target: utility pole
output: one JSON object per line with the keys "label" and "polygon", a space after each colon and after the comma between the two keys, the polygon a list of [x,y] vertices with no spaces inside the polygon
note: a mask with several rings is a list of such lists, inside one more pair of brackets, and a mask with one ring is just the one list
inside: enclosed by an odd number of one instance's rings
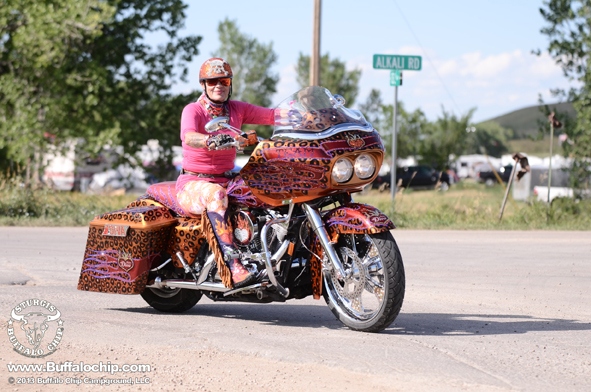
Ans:
{"label": "utility pole", "polygon": [[314,0],[314,13],[313,36],[313,43],[312,54],[310,58],[310,86],[316,86],[320,85],[320,37],[321,15],[321,0]]}

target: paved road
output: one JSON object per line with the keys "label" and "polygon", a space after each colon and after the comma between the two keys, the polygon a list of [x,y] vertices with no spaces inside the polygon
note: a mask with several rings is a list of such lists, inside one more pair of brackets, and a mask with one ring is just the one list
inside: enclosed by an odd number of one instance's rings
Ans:
{"label": "paved road", "polygon": [[[337,322],[323,302],[307,299],[278,304],[214,303],[204,298],[193,310],[181,315],[163,315],[149,309],[140,297],[78,292],[76,286],[86,238],[86,228],[0,228],[0,343],[0,389],[11,387],[21,390],[41,390],[40,382],[64,382],[58,389],[67,390],[66,382],[81,380],[83,389],[91,389],[96,379],[146,381],[141,390],[262,390],[415,391],[590,391],[591,383],[591,232],[394,231],[405,262],[407,277],[406,298],[400,315],[392,326],[378,335],[350,331]],[[60,308],[65,330],[57,352],[42,359],[29,359],[13,351],[6,330],[12,307],[29,298],[42,298]],[[44,361],[151,365],[149,370],[136,373],[113,373],[85,371],[43,372],[9,372],[6,364],[36,364]],[[107,390],[132,390],[124,385],[110,385]],[[8,384],[9,376],[20,382],[33,381],[28,385]]]}

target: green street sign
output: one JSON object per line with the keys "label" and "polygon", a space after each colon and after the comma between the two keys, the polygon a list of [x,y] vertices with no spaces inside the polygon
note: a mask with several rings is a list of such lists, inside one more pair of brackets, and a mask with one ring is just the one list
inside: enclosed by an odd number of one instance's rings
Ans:
{"label": "green street sign", "polygon": [[395,70],[391,70],[390,75],[390,86],[401,86],[402,84],[402,71],[401,71],[397,69]]}
{"label": "green street sign", "polygon": [[422,67],[422,60],[421,56],[394,55],[380,54],[373,54],[373,69],[392,69],[405,70],[420,71]]}

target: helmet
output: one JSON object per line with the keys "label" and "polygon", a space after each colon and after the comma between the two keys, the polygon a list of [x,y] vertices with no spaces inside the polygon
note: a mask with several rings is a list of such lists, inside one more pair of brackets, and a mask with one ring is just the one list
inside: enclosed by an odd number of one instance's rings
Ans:
{"label": "helmet", "polygon": [[232,70],[230,66],[224,59],[215,57],[217,58],[211,58],[205,61],[200,68],[199,77],[200,82],[207,79],[210,79],[226,77],[232,78],[233,74]]}

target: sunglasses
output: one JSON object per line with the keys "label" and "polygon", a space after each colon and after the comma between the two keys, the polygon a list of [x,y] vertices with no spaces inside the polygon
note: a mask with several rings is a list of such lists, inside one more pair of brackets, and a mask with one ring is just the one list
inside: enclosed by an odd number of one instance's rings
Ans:
{"label": "sunglasses", "polygon": [[215,86],[219,83],[223,86],[230,86],[231,82],[231,78],[218,78],[216,79],[209,79],[205,80],[206,84],[211,87]]}

